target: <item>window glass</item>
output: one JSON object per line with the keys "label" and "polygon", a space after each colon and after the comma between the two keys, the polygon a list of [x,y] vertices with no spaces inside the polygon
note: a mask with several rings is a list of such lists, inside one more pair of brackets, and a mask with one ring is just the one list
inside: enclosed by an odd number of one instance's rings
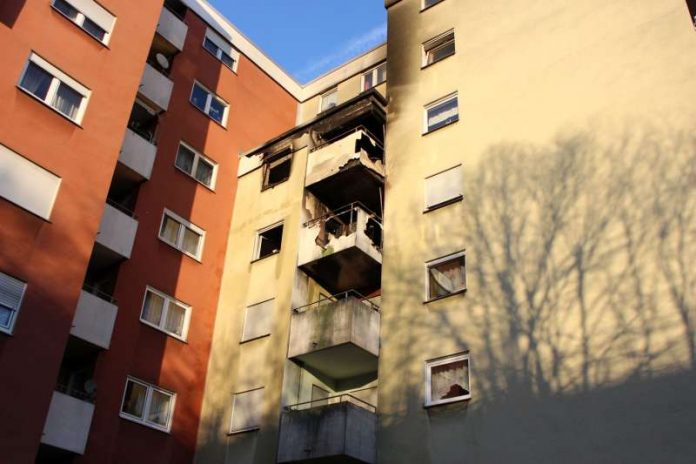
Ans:
{"label": "window glass", "polygon": [[218,51],[219,49],[217,45],[211,40],[207,37],[204,40],[204,48],[206,49],[214,55],[217,56]]}
{"label": "window glass", "polygon": [[433,405],[468,399],[471,398],[469,364],[469,353],[451,356],[441,359],[426,362],[426,405]]}
{"label": "window glass", "polygon": [[179,228],[180,224],[169,216],[165,216],[160,234],[162,238],[171,243],[176,244],[178,236]]}
{"label": "window glass", "polygon": [[165,330],[180,336],[184,335],[183,334],[184,325],[186,313],[186,308],[183,307],[171,301],[168,307],[167,317],[165,324]]}
{"label": "window glass", "polygon": [[235,67],[234,66],[234,59],[230,56],[227,54],[223,52],[221,52],[220,60],[227,66],[231,68]]}
{"label": "window glass", "polygon": [[446,296],[466,288],[465,264],[465,256],[462,254],[458,254],[453,257],[444,258],[432,264],[428,264],[428,298],[432,299]]}
{"label": "window glass", "polygon": [[198,247],[201,236],[195,232],[190,229],[186,228],[184,230],[184,235],[182,245],[182,250],[193,255],[198,256]]}
{"label": "window glass", "polygon": [[320,111],[325,111],[336,106],[337,104],[337,98],[338,94],[337,89],[332,89],[321,96]]}
{"label": "window glass", "polygon": [[76,116],[82,99],[82,95],[63,83],[61,83],[58,89],[52,106],[53,106],[59,111],[73,120]]}
{"label": "window glass", "polygon": [[72,20],[76,20],[78,15],[78,11],[73,7],[69,4],[63,0],[55,0],[53,6],[67,17]]}
{"label": "window glass", "polygon": [[0,329],[6,332],[10,332],[13,327],[17,312],[20,308],[22,300],[26,287],[26,283],[0,272]]}
{"label": "window glass", "polygon": [[195,153],[185,146],[180,144],[179,147],[175,164],[178,167],[184,171],[190,174],[193,170],[193,165],[195,157]]}
{"label": "window glass", "polygon": [[210,108],[208,113],[210,117],[219,122],[222,123],[224,116],[225,105],[214,97],[211,101]]}
{"label": "window glass", "polygon": [[170,405],[172,398],[171,396],[155,389],[153,389],[149,407],[149,411],[147,420],[161,426],[166,426],[169,420],[170,409]]}
{"label": "window glass", "polygon": [[198,85],[194,85],[191,98],[191,102],[197,107],[203,111],[205,111],[207,99],[209,95],[207,91],[202,88]]}
{"label": "window glass", "polygon": [[47,96],[50,85],[53,79],[53,76],[43,69],[34,63],[30,61],[26,72],[20,84],[21,87],[44,101]]}
{"label": "window glass", "polygon": [[204,184],[209,186],[212,184],[212,180],[214,168],[211,164],[200,158],[199,158],[195,176],[198,180]]}
{"label": "window glass", "polygon": [[426,109],[427,127],[427,132],[429,132],[452,123],[458,120],[458,100],[456,95],[454,96],[431,106]]}
{"label": "window glass", "polygon": [[423,7],[424,8],[425,8],[429,7],[438,3],[443,0],[424,0]]}
{"label": "window glass", "polygon": [[126,390],[122,411],[127,414],[140,418],[143,416],[145,402],[147,394],[147,387],[139,383],[129,380],[127,381]]}
{"label": "window glass", "polygon": [[427,65],[432,64],[454,54],[455,52],[455,40],[454,31],[450,31],[423,44],[423,49],[425,57],[423,65]]}
{"label": "window glass", "polygon": [[95,23],[88,18],[85,18],[82,26],[84,30],[102,42],[105,39],[106,31],[104,30]]}
{"label": "window glass", "polygon": [[155,325],[159,325],[161,320],[165,301],[163,297],[151,291],[146,292],[142,318]]}

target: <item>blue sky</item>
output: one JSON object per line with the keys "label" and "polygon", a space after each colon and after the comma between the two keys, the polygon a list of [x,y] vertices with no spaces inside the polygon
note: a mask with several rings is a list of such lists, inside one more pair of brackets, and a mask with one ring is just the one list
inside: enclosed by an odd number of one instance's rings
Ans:
{"label": "blue sky", "polygon": [[254,0],[245,2],[237,0],[208,0],[272,59],[303,84],[338,65],[386,40],[386,13],[383,0]]}

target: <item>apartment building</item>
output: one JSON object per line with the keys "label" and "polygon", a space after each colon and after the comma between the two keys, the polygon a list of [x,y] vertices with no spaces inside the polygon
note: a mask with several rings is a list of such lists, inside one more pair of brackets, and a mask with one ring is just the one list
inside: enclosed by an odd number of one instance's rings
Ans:
{"label": "apartment building", "polygon": [[0,364],[2,371],[0,461],[8,463],[50,462],[153,463],[191,462],[195,448],[205,375],[235,192],[238,152],[252,147],[295,124],[299,86],[205,2],[155,2],[72,0],[5,1],[0,8],[0,35],[3,75],[0,87],[4,102],[0,127],[0,311]]}
{"label": "apartment building", "polygon": [[303,86],[294,81],[203,0],[170,0],[148,4],[108,0],[14,0],[0,5],[2,56],[0,150],[0,393],[1,461],[79,463],[303,463],[694,462],[693,386],[696,381],[695,276],[696,183],[694,7],[680,0],[546,1],[387,0],[388,41]]}

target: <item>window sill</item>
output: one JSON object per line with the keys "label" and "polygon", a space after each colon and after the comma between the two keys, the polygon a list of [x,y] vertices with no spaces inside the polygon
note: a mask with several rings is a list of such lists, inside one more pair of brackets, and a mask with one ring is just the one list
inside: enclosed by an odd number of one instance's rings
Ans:
{"label": "window sill", "polygon": [[436,297],[423,301],[423,304],[426,304],[445,299],[454,296],[463,294],[467,292],[467,288],[465,288],[454,292],[447,295]]}
{"label": "window sill", "polygon": [[422,214],[426,214],[428,213],[445,207],[462,201],[463,199],[463,195],[458,195],[458,196],[442,202],[425,209]]}
{"label": "window sill", "polygon": [[262,257],[256,258],[251,261],[251,264],[264,260],[267,258],[278,255],[280,252],[280,250],[269,254]]}
{"label": "window sill", "polygon": [[[23,93],[27,95],[32,99],[40,103],[44,106],[48,108],[53,112],[57,114],[67,121],[71,123],[81,129],[84,129],[80,122],[75,121],[59,111],[49,104],[43,100],[42,100],[23,88],[17,84],[17,88]],[[87,97],[83,97],[83,99]]]}
{"label": "window sill", "polygon": [[437,132],[442,129],[449,127],[459,122],[459,121],[458,117],[457,119],[450,122],[439,127],[427,131],[422,133],[422,136],[426,136],[433,133]]}
{"label": "window sill", "polygon": [[183,251],[174,245],[169,242],[158,236],[158,240],[167,245],[173,249],[197,262],[202,264],[202,259]]}
{"label": "window sill", "polygon": [[197,179],[182,169],[175,165],[174,166],[176,171],[177,171],[182,174],[187,178],[193,181],[197,184],[203,187],[207,190],[213,193],[216,193],[214,188],[207,185]]}
{"label": "window sill", "polygon": [[431,63],[428,63],[421,66],[421,70],[424,70],[431,67],[436,64],[440,63],[451,57],[455,55],[455,53],[450,54],[438,60]]}
{"label": "window sill", "polygon": [[267,334],[261,335],[251,338],[244,340],[240,340],[240,345],[244,344],[258,340],[265,338],[270,337],[271,334],[269,333]]}
{"label": "window sill", "polygon": [[[207,118],[225,130],[227,130],[226,126],[227,122],[226,117],[223,125],[223,123],[218,121],[206,113],[197,106],[190,101],[190,98],[189,101],[190,105]],[[226,111],[229,112],[229,106]]]}
{"label": "window sill", "polygon": [[120,411],[119,417],[130,422],[164,433],[171,436],[170,428],[165,428],[150,424],[121,412]]}
{"label": "window sill", "polygon": [[241,434],[250,432],[259,431],[261,427],[257,426],[254,426],[256,427],[250,427],[245,429],[241,429],[241,430],[227,432],[227,436],[229,436]]}
{"label": "window sill", "polygon": [[458,403],[467,402],[471,400],[471,393],[470,395],[443,400],[428,404],[427,403],[422,406],[426,409],[436,408],[441,406],[445,406],[451,404]]}
{"label": "window sill", "polygon": [[139,319],[141,323],[150,328],[153,329],[158,332],[174,339],[183,343],[188,344],[187,338],[181,337],[166,331],[159,327],[149,322],[142,319],[142,318],[140,319]]}

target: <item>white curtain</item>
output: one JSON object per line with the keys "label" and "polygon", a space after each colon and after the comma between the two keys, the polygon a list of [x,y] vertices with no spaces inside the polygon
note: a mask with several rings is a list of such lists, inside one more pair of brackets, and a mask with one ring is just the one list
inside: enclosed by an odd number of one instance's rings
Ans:
{"label": "white curtain", "polygon": [[463,257],[437,265],[429,268],[430,284],[429,286],[431,298],[448,295],[465,288],[465,277],[464,258]]}
{"label": "white curtain", "polygon": [[193,169],[194,158],[195,156],[193,152],[184,146],[180,145],[177,155],[176,162],[176,166],[188,173],[192,173]]}
{"label": "white curtain", "polygon": [[61,83],[54,99],[53,106],[59,111],[73,120],[76,116],[83,96],[65,84]]}
{"label": "white curtain", "polygon": [[171,397],[168,395],[153,389],[147,420],[156,424],[164,426],[168,423],[169,417]]}
{"label": "white curtain", "polygon": [[200,235],[195,232],[191,230],[186,228],[184,231],[184,236],[182,246],[183,250],[194,255],[198,255],[198,250]]}
{"label": "white curtain", "polygon": [[177,242],[177,238],[180,225],[178,222],[169,217],[165,217],[160,233],[160,236],[167,241],[171,243],[176,244]]}
{"label": "white curtain", "polygon": [[165,330],[176,334],[181,336],[183,333],[184,322],[185,320],[186,309],[172,302],[168,305],[168,310],[165,323]]}
{"label": "white curtain", "polygon": [[137,383],[130,381],[128,381],[123,409],[123,412],[138,417],[142,418],[147,389],[146,387]]}
{"label": "white curtain", "polygon": [[462,360],[442,365],[434,366],[431,371],[431,385],[432,399],[437,400],[460,397],[469,394],[468,373],[468,361]]}
{"label": "white curtain", "polygon": [[164,300],[161,296],[152,292],[148,291],[145,297],[145,301],[142,318],[154,324],[159,326],[163,310]]}

